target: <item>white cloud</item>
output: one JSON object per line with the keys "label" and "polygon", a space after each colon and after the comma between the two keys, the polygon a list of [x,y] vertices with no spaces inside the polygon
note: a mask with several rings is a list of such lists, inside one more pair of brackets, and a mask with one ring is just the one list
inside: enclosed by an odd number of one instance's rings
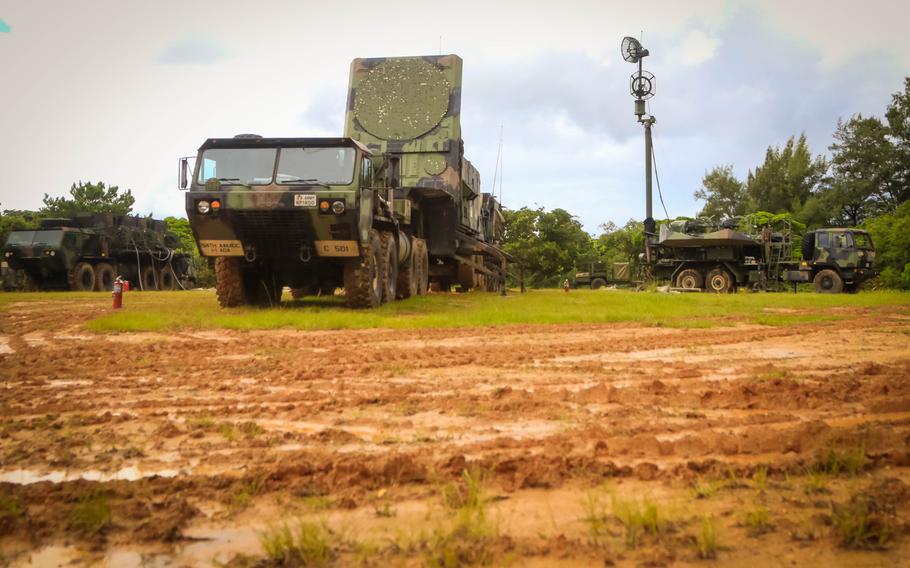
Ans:
{"label": "white cloud", "polygon": [[698,65],[711,59],[720,45],[720,40],[709,36],[704,32],[700,30],[691,30],[684,38],[680,46],[680,57],[683,64],[688,65]]}

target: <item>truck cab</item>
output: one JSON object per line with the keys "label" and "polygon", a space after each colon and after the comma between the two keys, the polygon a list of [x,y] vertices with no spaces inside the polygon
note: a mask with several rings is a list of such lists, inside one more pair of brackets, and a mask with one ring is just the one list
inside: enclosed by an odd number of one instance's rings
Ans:
{"label": "truck cab", "polygon": [[818,293],[835,293],[856,291],[863,282],[876,274],[874,267],[875,251],[871,237],[866,231],[846,228],[826,228],[805,233],[802,242],[802,257],[798,271],[790,271],[786,278],[791,281],[813,282]]}

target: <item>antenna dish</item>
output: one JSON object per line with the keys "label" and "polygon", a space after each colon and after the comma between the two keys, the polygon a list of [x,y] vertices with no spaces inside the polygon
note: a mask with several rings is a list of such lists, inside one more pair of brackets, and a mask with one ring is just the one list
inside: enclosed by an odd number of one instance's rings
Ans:
{"label": "antenna dish", "polygon": [[631,63],[638,63],[640,59],[649,55],[648,50],[644,49],[640,42],[633,37],[629,36],[623,38],[621,45],[621,51],[624,61]]}
{"label": "antenna dish", "polygon": [[630,93],[639,100],[647,100],[654,96],[656,88],[656,80],[653,74],[647,71],[639,71],[631,75],[630,89]]}

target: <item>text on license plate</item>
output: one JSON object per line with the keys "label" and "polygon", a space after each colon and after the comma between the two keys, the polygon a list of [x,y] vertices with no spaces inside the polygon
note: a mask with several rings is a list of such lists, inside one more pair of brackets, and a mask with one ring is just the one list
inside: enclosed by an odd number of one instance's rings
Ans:
{"label": "text on license plate", "polygon": [[316,207],[317,203],[317,198],[315,194],[294,194],[294,206],[299,207]]}

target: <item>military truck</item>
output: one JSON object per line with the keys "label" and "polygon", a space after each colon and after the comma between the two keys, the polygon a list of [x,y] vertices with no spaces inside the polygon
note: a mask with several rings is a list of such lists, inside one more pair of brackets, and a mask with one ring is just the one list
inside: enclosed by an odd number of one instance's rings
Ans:
{"label": "military truck", "polygon": [[190,256],[176,251],[180,244],[177,236],[167,231],[163,221],[125,215],[95,214],[63,219],[43,219],[37,229],[11,231],[2,249],[2,254],[10,269],[22,275],[17,280],[19,289],[94,291],[111,291],[117,275],[132,282],[136,288],[146,290],[170,290],[193,286],[195,278]]}
{"label": "military truck", "polygon": [[677,289],[692,291],[731,292],[744,285],[756,290],[772,289],[786,283],[812,282],[818,293],[835,293],[858,290],[864,280],[874,275],[873,264],[875,254],[871,238],[864,230],[839,228],[820,229],[804,234],[800,251],[801,259],[797,260],[792,248],[793,231],[788,222],[775,229],[768,225],[756,226],[747,218],[736,220],[728,220],[718,226],[708,219],[680,220],[660,225],[658,240],[650,245],[651,268],[655,277],[668,279]]}
{"label": "military truck", "polygon": [[462,60],[456,55],[362,59],[352,61],[343,138],[266,138],[254,135],[207,139],[199,149],[191,177],[187,157],[180,160],[180,188],[186,190],[186,211],[201,254],[214,260],[218,301],[223,306],[277,304],[286,285],[297,295],[343,288],[349,306],[373,309],[384,302],[424,294],[429,286],[446,291],[454,284],[495,290],[504,285],[508,256],[501,250],[502,214],[494,196],[481,193],[479,173],[465,157],[460,122]]}
{"label": "military truck", "polygon": [[589,287],[592,289],[599,289],[607,285],[639,286],[642,282],[633,278],[632,267],[632,263],[628,262],[615,262],[611,264],[603,263],[593,262],[586,266],[587,270],[577,271],[574,276],[574,287]]}

